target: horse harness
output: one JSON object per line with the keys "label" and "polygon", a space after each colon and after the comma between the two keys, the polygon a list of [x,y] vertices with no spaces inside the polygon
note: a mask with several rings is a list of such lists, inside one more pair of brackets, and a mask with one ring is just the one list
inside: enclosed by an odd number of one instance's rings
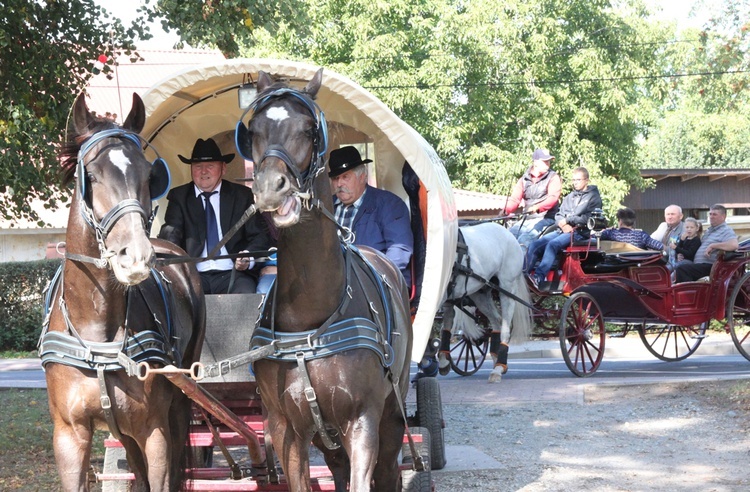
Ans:
{"label": "horse harness", "polygon": [[[96,371],[100,390],[100,402],[110,431],[116,439],[122,439],[111,408],[112,404],[105,384],[104,373],[124,370],[129,377],[139,375],[138,365],[142,362],[179,366],[182,356],[172,343],[175,337],[172,316],[172,296],[170,282],[162,273],[152,268],[151,277],[159,292],[165,320],[160,320],[155,309],[148,300],[149,296],[143,292],[142,284],[126,289],[127,301],[124,325],[125,335],[121,341],[103,342],[93,342],[82,339],[70,320],[63,292],[59,294],[58,302],[67,330],[66,332],[49,331],[52,304],[57,293],[64,282],[63,265],[61,265],[47,288],[44,308],[45,316],[38,345],[38,351],[43,367],[50,363],[56,363],[81,369]],[[144,330],[135,332],[131,329],[128,314],[137,292],[147,307],[158,330]]]}
{"label": "horse harness", "polygon": [[[142,285],[127,288],[126,312],[124,324],[125,334],[122,341],[104,342],[93,342],[84,340],[72,324],[64,297],[64,289],[60,292],[58,304],[66,327],[67,332],[49,331],[52,306],[53,301],[64,282],[64,261],[47,287],[44,309],[45,315],[38,345],[38,351],[43,367],[50,363],[56,363],[82,369],[96,371],[100,392],[100,402],[110,431],[116,439],[123,439],[112,412],[112,403],[107,390],[104,376],[106,372],[125,370],[128,376],[137,376],[139,362],[153,362],[164,365],[179,365],[182,356],[172,343],[174,338],[173,331],[170,281],[160,272],[151,267],[151,277],[158,289],[163,306],[164,320],[160,320],[143,291]],[[85,222],[94,230],[100,254],[99,258],[66,252],[64,259],[92,264],[101,269],[109,268],[110,255],[106,251],[106,238],[119,219],[130,213],[138,213],[143,219],[145,229],[149,230],[156,213],[155,208],[149,216],[140,202],[134,199],[127,199],[120,202],[105,214],[101,221],[97,220],[87,197],[87,182],[84,158],[103,139],[116,138],[132,142],[140,148],[142,142],[153,149],[158,158],[152,162],[152,177],[148,187],[153,201],[165,195],[169,188],[170,178],[167,164],[153,147],[138,134],[124,129],[110,129],[97,132],[82,145],[78,155],[76,172],[77,188],[81,203],[81,214]],[[128,315],[136,290],[150,312],[158,331],[144,330],[134,333],[129,326]]]}
{"label": "horse harness", "polygon": [[[458,231],[457,248],[457,255],[453,267],[447,290],[447,299],[454,299],[454,290],[457,284],[459,275],[464,277],[464,288],[470,277],[482,282],[486,286],[518,302],[532,310],[537,311],[536,307],[512,293],[503,288],[497,283],[483,277],[476,273],[471,267],[471,257],[461,229],[459,227]],[[450,301],[455,306],[462,310],[463,312],[476,320],[474,316],[465,310],[462,303],[463,298]],[[464,266],[464,258],[466,258],[466,263]]]}

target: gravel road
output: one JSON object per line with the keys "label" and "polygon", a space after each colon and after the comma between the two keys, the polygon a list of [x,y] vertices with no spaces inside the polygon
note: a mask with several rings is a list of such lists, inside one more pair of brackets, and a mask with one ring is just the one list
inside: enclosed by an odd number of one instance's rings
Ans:
{"label": "gravel road", "polygon": [[[449,463],[443,471],[432,471],[437,490],[454,492],[478,490],[535,492],[540,491],[706,491],[729,492],[750,490],[750,438],[748,434],[749,402],[730,399],[732,387],[743,383],[735,381],[711,381],[707,382],[637,385],[585,385],[576,401],[444,403],[445,434]],[[472,460],[476,463],[464,463],[461,458]]]}

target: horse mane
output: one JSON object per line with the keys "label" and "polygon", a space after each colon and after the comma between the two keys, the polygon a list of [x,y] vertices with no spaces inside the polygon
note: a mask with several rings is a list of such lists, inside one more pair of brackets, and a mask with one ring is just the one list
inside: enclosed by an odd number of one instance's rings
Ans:
{"label": "horse mane", "polygon": [[62,185],[65,186],[72,182],[76,171],[78,155],[82,145],[85,141],[98,132],[109,129],[120,128],[111,118],[94,116],[93,120],[88,126],[84,133],[79,134],[74,130],[69,130],[66,140],[61,147],[58,156],[61,167],[61,177]]}

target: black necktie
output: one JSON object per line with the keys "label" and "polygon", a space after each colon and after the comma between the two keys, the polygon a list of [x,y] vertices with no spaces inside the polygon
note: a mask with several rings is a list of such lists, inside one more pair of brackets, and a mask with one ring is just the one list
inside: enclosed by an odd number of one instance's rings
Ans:
{"label": "black necktie", "polygon": [[205,200],[206,226],[207,227],[206,242],[207,253],[208,255],[219,242],[217,221],[213,206],[210,201],[210,197],[214,194],[219,193],[216,191],[211,192],[201,192]]}

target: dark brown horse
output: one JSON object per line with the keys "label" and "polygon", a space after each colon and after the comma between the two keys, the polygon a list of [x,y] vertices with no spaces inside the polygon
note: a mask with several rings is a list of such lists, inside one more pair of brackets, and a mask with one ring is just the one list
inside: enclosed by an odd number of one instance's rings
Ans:
{"label": "dark brown horse", "polygon": [[64,491],[88,490],[87,475],[94,429],[107,429],[122,441],[136,479],[132,489],[158,491],[177,490],[181,487],[191,403],[184,394],[161,375],[150,375],[142,381],[135,377],[135,362],[188,367],[199,358],[205,328],[205,306],[199,279],[194,265],[175,265],[153,270],[155,253],[186,254],[171,243],[149,239],[148,225],[152,217],[152,200],[165,192],[169,185],[168,170],[164,161],[147,162],[138,133],[145,123],[145,108],[140,98],[134,94],[132,109],[122,127],[90,114],[82,95],[77,99],[72,116],[72,132],[61,154],[65,182],[77,180],[67,228],[66,259],[48,298],[49,313],[39,349],[46,372],[50,411],[54,426],[54,451]]}
{"label": "dark brown horse", "polygon": [[[411,326],[406,285],[398,269],[381,254],[368,248],[360,248],[378,273],[371,277],[357,265],[350,248],[342,247],[331,212],[333,207],[329,180],[325,174],[326,131],[324,115],[313,101],[322,83],[321,69],[301,92],[273,82],[267,74],[260,72],[258,84],[259,95],[251,109],[255,111],[246,129],[240,121],[237,132],[238,150],[257,164],[253,190],[259,210],[270,212],[281,233],[278,242],[278,276],[272,309],[267,309],[256,333],[266,332],[272,340],[276,336],[280,352],[285,346],[290,358],[279,356],[255,362],[254,368],[262,399],[268,410],[267,427],[292,491],[310,491],[309,450],[311,439],[321,450],[340,490],[363,491],[376,490],[395,491],[399,482],[398,457],[406,424],[398,403],[405,398],[408,388],[408,359],[411,352]],[[346,320],[356,319],[367,325],[382,325],[382,317],[390,313],[393,333],[382,337],[390,341],[384,358],[371,348],[351,347],[340,352],[330,347]],[[315,349],[325,346],[328,339],[331,355],[319,358]],[[378,278],[384,278],[385,301],[377,288]],[[292,343],[302,335],[307,338],[295,348]],[[316,425],[316,406],[322,423]]]}

